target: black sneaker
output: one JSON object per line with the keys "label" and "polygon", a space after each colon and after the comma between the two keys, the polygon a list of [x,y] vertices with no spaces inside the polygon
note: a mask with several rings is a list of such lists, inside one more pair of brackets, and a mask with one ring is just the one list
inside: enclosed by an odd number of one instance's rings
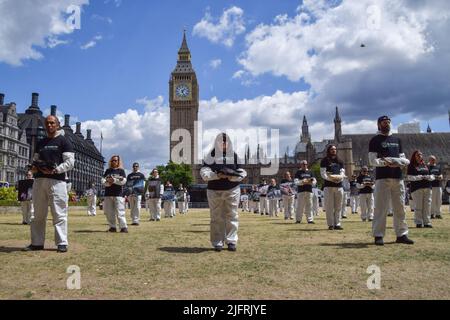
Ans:
{"label": "black sneaker", "polygon": [[340,226],[336,226],[335,225],[334,230],[342,230],[344,229]]}
{"label": "black sneaker", "polygon": [[214,249],[216,252],[221,252],[223,248],[222,246],[215,246]]}
{"label": "black sneaker", "polygon": [[151,218],[153,219],[148,220],[151,221],[155,221],[155,219]]}
{"label": "black sneaker", "polygon": [[433,215],[431,215],[431,219],[435,219],[435,216]]}
{"label": "black sneaker", "polygon": [[436,219],[442,219],[444,218],[440,215],[438,215],[437,214]]}
{"label": "black sneaker", "polygon": [[24,221],[23,220],[22,225],[28,225],[28,223]]}
{"label": "black sneaker", "polygon": [[297,221],[294,223],[299,224],[301,223],[301,221]]}
{"label": "black sneaker", "polygon": [[368,220],[366,219],[362,219],[362,222],[366,222]]}
{"label": "black sneaker", "polygon": [[347,216],[342,216],[342,219],[347,219]]}
{"label": "black sneaker", "polygon": [[132,223],[133,226],[139,226],[139,223]]}
{"label": "black sneaker", "polygon": [[328,229],[329,230],[334,230],[334,227],[333,226],[329,226]]}
{"label": "black sneaker", "polygon": [[156,219],[156,221],[160,221],[160,219]]}
{"label": "black sneaker", "polygon": [[44,250],[44,246],[38,246],[30,244],[30,245],[23,249],[23,251],[37,251]]}
{"label": "black sneaker", "polygon": [[424,228],[432,228],[434,227],[430,224],[426,224],[428,225],[424,225]]}
{"label": "black sneaker", "polygon": [[368,221],[371,222],[373,221],[373,218],[369,218]]}
{"label": "black sneaker", "polygon": [[405,235],[404,235],[400,237],[397,237],[396,243],[411,244],[415,244],[413,243],[415,242],[410,239]]}
{"label": "black sneaker", "polygon": [[107,231],[110,232],[117,232],[117,229],[112,227]]}
{"label": "black sneaker", "polygon": [[[389,217],[393,217],[393,213],[388,213],[387,216]],[[411,211],[413,211],[412,209]]]}
{"label": "black sneaker", "polygon": [[57,252],[62,253],[64,253],[68,251],[67,246],[68,245],[58,245],[57,248]]}
{"label": "black sneaker", "polygon": [[383,237],[375,237],[375,245],[379,246],[383,246],[384,244]]}
{"label": "black sneaker", "polygon": [[423,225],[421,224],[416,224],[416,228],[423,228]]}
{"label": "black sneaker", "polygon": [[128,229],[126,228],[121,228],[120,232],[123,233],[128,233]]}
{"label": "black sneaker", "polygon": [[232,243],[229,243],[228,246],[228,251],[236,251],[236,245]]}
{"label": "black sneaker", "polygon": [[308,224],[315,224],[315,222],[313,221],[308,221]]}

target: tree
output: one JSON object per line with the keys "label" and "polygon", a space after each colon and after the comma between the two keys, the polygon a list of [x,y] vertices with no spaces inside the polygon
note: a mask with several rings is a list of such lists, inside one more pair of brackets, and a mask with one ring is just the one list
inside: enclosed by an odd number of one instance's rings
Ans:
{"label": "tree", "polygon": [[185,188],[192,184],[193,180],[192,170],[190,165],[184,164],[177,164],[169,160],[169,163],[165,166],[161,165],[157,167],[158,172],[161,179],[164,184],[169,180],[175,188],[181,183]]}

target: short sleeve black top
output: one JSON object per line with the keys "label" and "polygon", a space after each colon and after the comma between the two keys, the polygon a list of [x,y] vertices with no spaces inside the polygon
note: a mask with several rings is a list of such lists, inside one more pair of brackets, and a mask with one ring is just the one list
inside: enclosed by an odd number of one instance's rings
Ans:
{"label": "short sleeve black top", "polygon": [[[345,168],[342,161],[335,158],[331,159],[327,157],[323,158],[320,164],[321,169],[322,168],[326,168],[326,171],[330,174],[337,175],[341,174],[341,169]],[[326,187],[330,187],[341,188],[342,186],[342,182],[338,183],[330,182],[332,181],[325,180],[324,183],[324,188]]]}
{"label": "short sleeve black top", "polygon": [[[117,197],[122,196],[123,188],[123,186],[115,184],[112,185],[108,187],[105,187],[105,196],[112,196]],[[126,175],[124,170],[120,168],[108,168],[105,172],[103,176],[105,178],[109,176],[113,177],[114,178],[118,178],[123,177],[121,178],[126,178]]]}
{"label": "short sleeve black top", "polygon": [[[371,139],[369,145],[369,153],[377,153],[377,158],[390,157],[399,158],[401,153],[403,153],[402,148],[401,140],[397,137],[391,136],[387,136],[379,134]],[[401,168],[397,167],[396,168],[384,167],[377,167],[375,173],[376,179],[402,179],[402,173]]]}
{"label": "short sleeve black top", "polygon": [[[68,152],[73,153],[74,151],[73,147],[69,140],[62,135],[52,138],[47,137],[37,143],[36,151],[39,155],[39,159],[56,165],[57,166],[63,163],[63,154]],[[35,178],[49,178],[58,180],[65,181],[65,173],[56,174],[52,175],[46,175],[39,171],[35,174]]]}

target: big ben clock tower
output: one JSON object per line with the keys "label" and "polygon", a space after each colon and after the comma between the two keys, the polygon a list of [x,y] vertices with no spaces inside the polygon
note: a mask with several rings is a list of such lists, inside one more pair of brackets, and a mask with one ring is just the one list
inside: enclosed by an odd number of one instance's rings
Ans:
{"label": "big ben clock tower", "polygon": [[[195,138],[194,123],[198,120],[199,98],[199,89],[196,74],[191,63],[191,55],[187,44],[185,31],[184,34],[182,44],[178,52],[178,60],[175,69],[171,74],[169,86],[170,122],[170,159],[175,162],[181,163],[192,164],[194,170],[196,157],[194,157],[195,152],[194,145]],[[185,137],[181,138],[177,133],[173,134],[178,129],[184,129],[188,131],[190,135],[190,151],[186,152],[184,150],[179,153],[177,145],[182,145]],[[176,155],[176,159],[172,158]],[[177,141],[172,141],[173,138]],[[174,150],[174,156],[172,153]]]}

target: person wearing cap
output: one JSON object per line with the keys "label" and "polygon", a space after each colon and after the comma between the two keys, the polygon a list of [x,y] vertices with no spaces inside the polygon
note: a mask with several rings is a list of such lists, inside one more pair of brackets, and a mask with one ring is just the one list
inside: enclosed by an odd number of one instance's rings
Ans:
{"label": "person wearing cap", "polygon": [[431,182],[432,188],[431,212],[431,219],[442,219],[441,211],[442,201],[442,183],[443,177],[441,169],[436,163],[436,157],[432,155],[429,158],[428,167],[431,175],[435,176],[435,180]]}
{"label": "person wearing cap", "polygon": [[314,224],[313,207],[313,189],[317,182],[312,172],[308,168],[308,163],[305,159],[300,162],[301,168],[296,172],[294,181],[297,186],[297,195],[296,218],[296,223],[300,224],[304,214],[306,217],[308,224]]}
{"label": "person wearing cap", "polygon": [[407,180],[410,181],[411,189],[411,194],[415,203],[415,209],[414,213],[416,226],[418,228],[432,228],[430,213],[431,209],[431,184],[435,179],[434,175],[430,175],[430,171],[423,158],[423,154],[418,150],[413,152],[407,171]]}
{"label": "person wearing cap", "polygon": [[391,120],[386,116],[381,116],[378,120],[378,134],[371,139],[369,145],[369,162],[371,166],[375,167],[375,201],[374,218],[372,222],[372,230],[375,241],[375,245],[384,245],[384,239],[386,228],[386,222],[390,198],[392,202],[394,227],[397,238],[396,243],[413,244],[414,242],[408,238],[408,226],[406,222],[406,214],[404,205],[405,189],[402,174],[402,168],[408,166],[409,161],[403,152],[401,140],[397,137],[392,136],[391,131]]}
{"label": "person wearing cap", "polygon": [[215,139],[213,148],[208,154],[204,161],[200,174],[203,180],[207,182],[207,195],[211,218],[210,227],[210,240],[212,245],[216,251],[220,252],[226,243],[229,251],[236,251],[238,239],[238,229],[239,225],[238,216],[238,209],[240,198],[240,183],[247,175],[246,171],[240,167],[240,162],[237,155],[234,151],[229,137],[224,133],[220,133]]}
{"label": "person wearing cap", "polygon": [[150,221],[161,221],[161,198],[164,191],[164,187],[159,176],[158,171],[155,167],[151,173],[146,183],[145,189],[146,191],[146,202],[147,208],[150,214]]}
{"label": "person wearing cap", "polygon": [[75,153],[72,143],[63,135],[58,118],[55,116],[51,115],[45,118],[45,129],[48,136],[38,142],[36,148],[36,152],[33,156],[33,163],[32,170],[35,175],[32,192],[32,196],[34,208],[34,218],[31,224],[31,244],[24,249],[27,251],[44,250],[44,247],[47,217],[49,206],[52,214],[55,236],[55,243],[57,247],[57,252],[64,253],[68,251],[68,195],[66,181],[66,174],[74,168],[75,160]]}
{"label": "person wearing cap", "polygon": [[130,213],[132,221],[132,226],[139,226],[140,218],[141,205],[142,195],[144,191],[144,187],[145,177],[139,170],[139,163],[133,163],[132,171],[127,177],[127,185],[129,185],[131,190],[130,191],[127,198],[130,206]]}
{"label": "person wearing cap", "polygon": [[373,194],[375,186],[375,183],[373,179],[370,175],[367,166],[363,166],[361,170],[360,174],[357,178],[356,185],[359,190],[359,201],[361,209],[361,217],[362,221],[373,221],[374,209],[374,199]]}
{"label": "person wearing cap", "polygon": [[341,219],[342,205],[344,192],[342,183],[345,177],[344,163],[337,157],[337,149],[335,145],[328,145],[326,152],[326,157],[321,160],[320,167],[320,171],[321,175],[324,180],[324,198],[327,223],[330,230],[343,230],[341,223]]}

